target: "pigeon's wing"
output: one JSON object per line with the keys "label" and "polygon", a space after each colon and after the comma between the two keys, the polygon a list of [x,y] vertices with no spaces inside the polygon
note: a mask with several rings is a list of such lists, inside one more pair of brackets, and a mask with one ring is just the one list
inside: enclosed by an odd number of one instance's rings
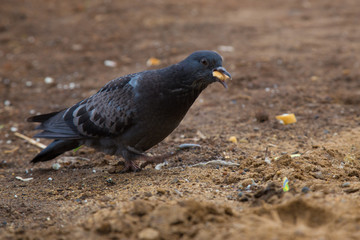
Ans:
{"label": "pigeon's wing", "polygon": [[107,137],[116,136],[122,134],[126,129],[132,125],[135,109],[133,103],[134,94],[133,87],[129,82],[135,75],[129,75],[111,81],[107,84],[95,94],[88,98],[76,104],[70,108],[55,115],[50,118],[42,123],[38,128],[44,131],[34,136],[36,137],[60,139],[77,139],[106,136]]}

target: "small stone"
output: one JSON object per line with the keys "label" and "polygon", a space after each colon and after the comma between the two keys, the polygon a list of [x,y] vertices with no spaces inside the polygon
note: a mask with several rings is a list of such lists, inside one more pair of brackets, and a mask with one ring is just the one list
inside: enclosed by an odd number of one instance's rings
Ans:
{"label": "small stone", "polygon": [[46,84],[50,84],[54,83],[54,79],[51,77],[45,77],[44,81]]}
{"label": "small stone", "polygon": [[115,185],[115,182],[111,179],[113,178],[110,178],[106,179],[106,182],[110,185]]}
{"label": "small stone", "polygon": [[313,176],[317,179],[321,179],[322,181],[324,178],[324,176],[322,172],[320,171],[316,172],[315,172]]}
{"label": "small stone", "polygon": [[319,77],[314,75],[315,76],[311,76],[310,80],[313,81],[318,81],[319,79]]}
{"label": "small stone", "polygon": [[77,85],[73,82],[70,82],[69,85],[69,89],[74,89],[76,86]]}
{"label": "small stone", "polygon": [[142,240],[154,240],[159,239],[160,234],[159,233],[158,231],[152,228],[146,228],[142,230],[138,233],[138,238]]}
{"label": "small stone", "polygon": [[304,193],[308,193],[310,191],[309,187],[306,187],[306,186],[302,188],[301,192]]}
{"label": "small stone", "polygon": [[62,166],[58,163],[54,163],[52,166],[53,169],[55,170],[59,170],[61,167]]}
{"label": "small stone", "polygon": [[10,106],[11,104],[12,103],[8,100],[5,100],[4,103],[5,106]]}
{"label": "small stone", "polygon": [[229,45],[222,45],[218,46],[219,51],[226,52],[232,52],[234,51],[234,47]]}
{"label": "small stone", "polygon": [[48,181],[52,181],[53,180],[50,176],[48,179]]}
{"label": "small stone", "polygon": [[118,64],[114,61],[110,60],[105,60],[104,63],[105,66],[110,67],[116,67],[117,65]]}
{"label": "small stone", "polygon": [[18,128],[16,127],[12,127],[9,129],[13,132],[17,132],[18,130]]}
{"label": "small stone", "polygon": [[360,188],[349,188],[344,190],[342,190],[346,193],[354,193],[359,191],[360,189]]}
{"label": "small stone", "polygon": [[346,182],[342,184],[341,187],[343,188],[350,187],[350,183],[348,182]]}
{"label": "small stone", "polygon": [[77,51],[81,51],[83,48],[84,47],[80,44],[73,44],[71,48],[73,49],[71,50]]}

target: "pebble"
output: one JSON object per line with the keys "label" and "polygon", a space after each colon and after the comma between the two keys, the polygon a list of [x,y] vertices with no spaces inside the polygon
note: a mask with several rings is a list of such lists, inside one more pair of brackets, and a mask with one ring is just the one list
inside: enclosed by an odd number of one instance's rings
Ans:
{"label": "pebble", "polygon": [[180,144],[178,147],[181,149],[195,148],[199,148],[202,146],[198,144],[187,143],[183,143],[185,144]]}
{"label": "pebble", "polygon": [[314,177],[318,179],[324,179],[323,173],[320,171],[316,172],[315,171]]}
{"label": "pebble", "polygon": [[159,239],[160,235],[158,231],[152,228],[146,228],[142,230],[138,233],[138,238],[142,240],[152,240]]}
{"label": "pebble", "polygon": [[271,161],[269,157],[267,157],[266,156],[265,161],[267,164],[271,164]]}
{"label": "pebble", "polygon": [[48,181],[52,181],[53,180],[50,176],[48,179]]}
{"label": "pebble", "polygon": [[113,178],[110,178],[106,179],[106,182],[111,185],[115,185],[115,182],[111,179]]}
{"label": "pebble", "polygon": [[4,103],[5,106],[10,106],[11,104],[12,103],[8,100],[5,100]]}
{"label": "pebble", "polygon": [[61,167],[62,166],[58,163],[54,163],[52,166],[53,169],[55,170],[59,170]]}
{"label": "pebble", "polygon": [[105,60],[104,63],[105,66],[110,67],[116,67],[117,65],[118,64],[114,61],[110,60]]}
{"label": "pebble", "polygon": [[69,89],[74,89],[76,86],[77,85],[73,82],[70,82],[69,85]]}
{"label": "pebble", "polygon": [[311,76],[310,80],[313,81],[318,81],[319,79],[319,77],[314,75],[315,76]]}
{"label": "pebble", "polygon": [[301,192],[304,193],[308,193],[310,191],[309,187],[306,187],[306,186],[302,188]]}
{"label": "pebble", "polygon": [[77,51],[81,51],[83,48],[84,47],[80,44],[73,44],[71,48],[73,49],[71,50]]}
{"label": "pebble", "polygon": [[54,83],[54,79],[51,77],[45,77],[44,81],[46,84],[50,84]]}
{"label": "pebble", "polygon": [[226,52],[232,52],[234,51],[234,47],[229,45],[222,45],[218,46],[219,51]]}
{"label": "pebble", "polygon": [[350,187],[350,183],[348,182],[346,182],[342,184],[341,187],[346,188],[346,187]]}

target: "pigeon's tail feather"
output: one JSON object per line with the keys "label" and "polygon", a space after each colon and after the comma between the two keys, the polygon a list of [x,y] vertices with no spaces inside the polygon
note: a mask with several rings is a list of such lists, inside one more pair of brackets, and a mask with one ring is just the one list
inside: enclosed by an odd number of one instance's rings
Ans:
{"label": "pigeon's tail feather", "polygon": [[39,122],[41,123],[46,121],[60,112],[63,112],[61,111],[57,111],[59,112],[54,112],[46,114],[38,115],[30,117],[26,120],[29,122]]}
{"label": "pigeon's tail feather", "polygon": [[39,138],[56,139],[62,139],[67,140],[76,139],[80,139],[79,135],[71,132],[63,132],[65,133],[59,132],[55,132],[44,130],[44,131],[39,133],[35,135],[34,134],[34,138]]}
{"label": "pigeon's tail feather", "polygon": [[37,155],[35,157],[31,162],[34,163],[46,161],[50,160],[65,152],[76,148],[80,146],[80,145],[79,141],[75,140],[55,140]]}
{"label": "pigeon's tail feather", "polygon": [[37,130],[44,130],[33,137],[41,138],[60,139],[68,139],[66,140],[79,139],[83,137],[81,136],[72,122],[72,119],[68,120],[64,119],[65,110],[61,110],[63,111],[49,113],[41,115],[33,116],[27,119],[28,122],[38,122],[42,123],[35,128]]}

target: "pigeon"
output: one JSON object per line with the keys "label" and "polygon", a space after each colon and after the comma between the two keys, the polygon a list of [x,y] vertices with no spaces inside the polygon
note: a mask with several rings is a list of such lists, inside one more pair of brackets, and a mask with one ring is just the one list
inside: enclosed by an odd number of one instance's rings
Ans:
{"label": "pigeon", "polygon": [[218,82],[227,88],[226,80],[232,77],[222,65],[222,57],[214,51],[203,50],[194,52],[179,63],[160,69],[144,71],[120,77],[109,82],[93,95],[77,103],[69,108],[56,112],[29,117],[27,122],[37,122],[41,124],[35,128],[43,131],[33,136],[37,138],[55,139],[54,141],[32,159],[32,163],[47,161],[53,159],[67,151],[75,149],[83,145],[91,147],[106,154],[120,156],[124,159],[124,172],[141,170],[135,161],[140,158],[146,156],[145,151],[151,148],[163,140],[177,127],[201,92],[211,83]]}

